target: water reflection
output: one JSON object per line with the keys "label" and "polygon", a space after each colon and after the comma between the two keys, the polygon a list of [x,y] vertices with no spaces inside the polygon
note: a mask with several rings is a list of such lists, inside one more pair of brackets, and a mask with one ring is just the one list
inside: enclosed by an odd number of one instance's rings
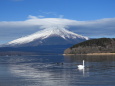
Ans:
{"label": "water reflection", "polygon": [[[31,80],[31,82],[33,82],[42,86],[50,86],[57,85],[57,86],[62,84],[62,82],[64,86],[67,86],[71,80],[70,78],[73,76],[70,75],[70,71],[67,70],[69,69],[64,70],[60,67],[59,67],[52,65],[54,67],[49,68],[51,67],[46,67],[46,64],[41,64],[43,65],[39,64],[23,64],[21,65],[11,65],[10,67],[10,71],[14,74],[19,77],[23,77],[25,81],[26,80]],[[41,65],[40,67],[38,66]]]}
{"label": "water reflection", "polygon": [[113,55],[67,55],[69,56],[64,56],[66,61],[71,62],[81,61],[84,60],[88,62],[98,62],[111,61],[115,61],[115,56]]}
{"label": "water reflection", "polygon": [[65,56],[65,58],[66,62],[71,63],[76,63],[78,66],[78,64],[82,64],[82,60],[85,60],[85,69],[83,70],[78,70],[82,72],[83,72],[83,76],[88,77],[88,80],[90,77],[90,81],[92,79],[96,79],[94,80],[98,82],[96,83],[100,83],[100,81],[99,81],[101,78],[101,82],[103,79],[103,83],[102,81],[101,84],[106,84],[104,83],[108,84],[108,83],[110,84],[111,82],[111,84],[115,81],[112,79],[115,79],[115,56],[105,56],[107,55],[103,56],[105,55],[101,56],[103,55],[99,56],[93,56],[81,55],[75,56],[71,55],[73,56]]}
{"label": "water reflection", "polygon": [[66,63],[67,62],[72,63],[76,63],[77,65],[82,64],[82,60],[85,60],[85,64],[86,68],[93,69],[94,69],[97,70],[95,69],[107,70],[111,69],[112,66],[112,68],[115,67],[115,56],[101,56],[103,55],[99,56],[94,56],[80,55],[76,56],[72,55],[73,56],[65,56]]}
{"label": "water reflection", "polygon": [[[4,65],[7,70],[7,72],[4,72],[4,75],[12,75],[8,77],[11,78],[14,80],[16,79],[18,81],[10,81],[8,82],[12,85],[10,86],[69,86],[84,85],[88,85],[86,86],[93,85],[115,85],[114,78],[115,80],[115,57],[113,56],[64,56],[66,57],[60,56],[33,56],[17,57],[13,56],[15,57],[6,57],[8,58],[1,57],[0,60],[0,71],[1,71],[3,66],[1,65]],[[82,61],[85,60],[85,68],[81,70],[82,69],[78,69],[77,65],[82,64]],[[2,85],[0,84],[2,86],[8,86],[2,84],[9,81],[5,80],[4,81],[0,82]],[[1,80],[3,77],[0,79]],[[1,73],[3,73],[2,71]],[[5,66],[6,65],[8,66]],[[11,83],[12,82],[14,83]]]}
{"label": "water reflection", "polygon": [[[42,61],[37,59],[42,59],[40,58],[33,58],[37,60],[39,61],[37,62],[35,62],[32,58],[31,61],[25,58],[22,59],[22,57],[20,60],[16,58],[14,59],[18,62],[15,64],[10,64],[9,68],[11,73],[15,75],[16,77],[20,77],[24,79],[24,81],[28,81],[28,80],[32,82],[33,83],[38,84],[42,86],[54,86],[52,85],[59,86],[69,86],[73,83],[74,85],[75,81],[78,81],[78,83],[80,79],[78,79],[83,77],[81,76],[85,76],[84,71],[85,70],[79,70],[77,69],[77,65],[76,65],[72,63],[63,62],[63,64],[57,64],[52,62],[40,62]],[[9,60],[13,62],[15,61],[12,61],[12,59]],[[47,60],[48,61],[49,61],[48,57]],[[57,61],[59,62],[61,63],[61,61]],[[25,62],[26,60],[26,64]]]}

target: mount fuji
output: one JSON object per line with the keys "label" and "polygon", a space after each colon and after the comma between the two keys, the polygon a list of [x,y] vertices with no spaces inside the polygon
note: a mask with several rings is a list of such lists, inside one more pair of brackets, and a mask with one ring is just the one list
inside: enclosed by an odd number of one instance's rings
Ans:
{"label": "mount fuji", "polygon": [[90,38],[83,36],[79,35],[68,30],[64,28],[52,27],[50,28],[49,28],[42,30],[30,35],[23,37],[17,39],[7,43],[8,44],[4,44],[1,48],[3,49],[0,50],[5,50],[4,48],[8,48],[6,50],[9,51],[20,51],[24,52],[22,51],[27,52],[36,52],[41,54],[42,53],[63,53],[64,49],[65,49],[75,44],[88,40]]}

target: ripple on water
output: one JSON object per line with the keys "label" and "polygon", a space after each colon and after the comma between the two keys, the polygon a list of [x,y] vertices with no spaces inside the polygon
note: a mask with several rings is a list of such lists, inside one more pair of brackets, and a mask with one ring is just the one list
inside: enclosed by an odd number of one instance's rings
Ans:
{"label": "ripple on water", "polygon": [[[115,81],[114,83],[115,77],[115,62],[114,57],[105,57],[107,58],[100,57],[103,58],[103,62],[98,56],[96,60],[96,58],[97,57],[66,57],[68,58],[61,56],[27,56],[29,57],[25,56],[15,56],[11,57],[1,57],[0,60],[0,76],[1,74],[0,81],[0,86],[72,86],[81,85],[85,85],[89,86],[89,85],[93,86],[100,85],[115,85]],[[85,59],[85,69],[81,70],[80,71],[77,67],[78,64],[82,64],[82,60]],[[91,60],[94,58],[95,60]]]}

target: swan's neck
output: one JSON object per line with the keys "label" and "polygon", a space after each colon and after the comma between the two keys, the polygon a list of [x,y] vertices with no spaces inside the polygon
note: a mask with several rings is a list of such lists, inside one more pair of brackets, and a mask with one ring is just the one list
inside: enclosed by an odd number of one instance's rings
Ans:
{"label": "swan's neck", "polygon": [[83,67],[84,65],[84,59],[83,61]]}

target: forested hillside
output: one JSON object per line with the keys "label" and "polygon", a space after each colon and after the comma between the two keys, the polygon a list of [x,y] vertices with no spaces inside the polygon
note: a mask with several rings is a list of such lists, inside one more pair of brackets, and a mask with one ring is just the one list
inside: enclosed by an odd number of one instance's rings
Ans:
{"label": "forested hillside", "polygon": [[98,39],[94,39],[83,42],[72,46],[72,47],[69,48],[64,51],[65,54],[80,54],[95,53],[115,53],[115,38],[102,38]]}

